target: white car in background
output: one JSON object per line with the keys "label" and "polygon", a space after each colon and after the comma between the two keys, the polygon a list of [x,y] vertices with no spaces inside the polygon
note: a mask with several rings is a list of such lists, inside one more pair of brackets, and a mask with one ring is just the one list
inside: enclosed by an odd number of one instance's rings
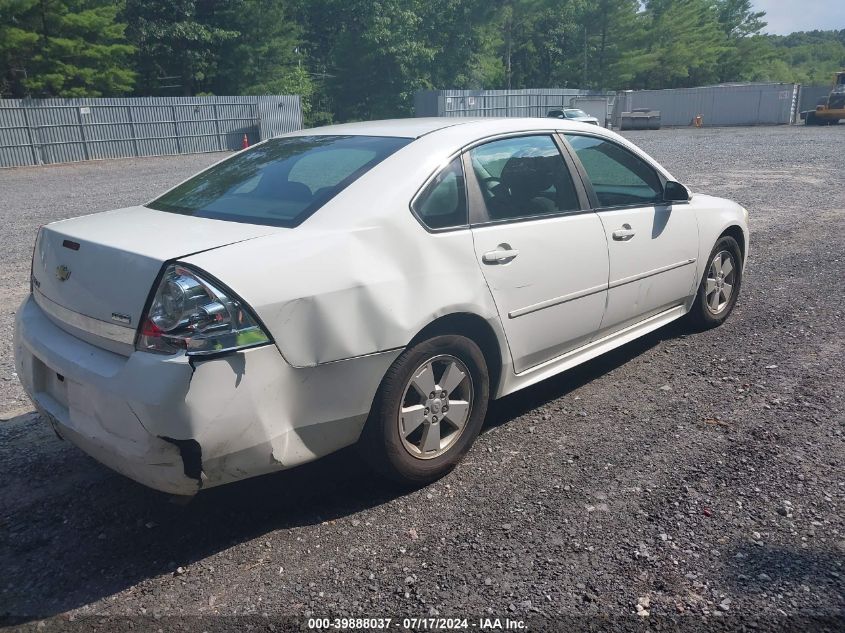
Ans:
{"label": "white car in background", "polygon": [[600,124],[599,120],[597,117],[590,115],[581,109],[571,108],[563,108],[565,109],[550,110],[547,115],[548,117],[580,122],[599,126]]}
{"label": "white car in background", "polygon": [[663,168],[624,138],[598,127],[551,119],[447,119],[371,121],[306,130],[268,140],[214,165],[147,204],[53,223],[40,229],[32,262],[31,293],[17,313],[15,339],[17,373],[34,404],[60,435],[110,467],[152,488],[186,496],[204,488],[299,465],[355,443],[378,471],[407,484],[423,484],[446,474],[466,453],[481,429],[489,401],[543,380],[682,317],[699,326],[716,326],[728,317],[737,299],[748,249],[747,213],[736,203],[688,191]]}

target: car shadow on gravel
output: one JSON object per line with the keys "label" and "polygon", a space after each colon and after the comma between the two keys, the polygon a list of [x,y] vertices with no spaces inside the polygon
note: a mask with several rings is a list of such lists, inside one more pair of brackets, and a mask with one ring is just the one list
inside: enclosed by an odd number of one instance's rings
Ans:
{"label": "car shadow on gravel", "polygon": [[[44,618],[83,606],[135,586],[152,577],[172,575],[176,581],[181,569],[192,571],[208,557],[274,532],[333,522],[394,499],[403,492],[373,477],[348,449],[319,461],[291,470],[207,490],[187,501],[155,492],[110,471],[72,448],[60,465],[84,472],[85,483],[56,491],[31,503],[22,495],[13,508],[7,502],[0,518],[0,561],[4,586],[0,588],[0,627],[5,619],[21,622]],[[272,552],[259,540],[238,551],[238,557],[255,555],[249,564],[260,564]]]}
{"label": "car shadow on gravel", "polygon": [[[149,490],[104,468],[74,449],[34,447],[23,468],[74,473],[77,480],[53,487],[49,479],[36,481],[40,491],[32,496],[25,492],[28,478],[15,482],[22,493],[1,508],[0,523],[7,535],[0,548],[0,568],[4,569],[5,588],[0,593],[0,616],[20,621],[44,618],[95,602],[157,576],[179,576],[179,570],[206,566],[205,559],[239,545],[254,542],[237,550],[238,557],[254,555],[256,565],[269,552],[258,539],[272,532],[290,530],[348,519],[353,526],[356,514],[410,493],[373,476],[350,448],[295,469],[206,490],[185,504],[171,503],[166,495]],[[599,377],[682,331],[670,325],[568,372],[492,404],[485,430],[504,424]],[[43,460],[56,461],[45,470]]]}
{"label": "car shadow on gravel", "polygon": [[683,322],[674,321],[668,325],[565,372],[491,403],[485,423],[485,430],[497,427],[548,403],[556,400],[592,381],[620,367],[665,340],[672,339],[689,334]]}
{"label": "car shadow on gravel", "polygon": [[805,585],[807,591],[827,594],[831,608],[841,609],[841,604],[845,587],[845,573],[843,569],[841,552],[819,548],[794,548],[763,544],[745,543],[738,546],[733,552],[727,563],[728,576],[738,589],[754,593],[771,592],[780,585],[793,584]]}
{"label": "car shadow on gravel", "polygon": [[[843,631],[845,626],[845,575],[842,552],[826,547],[790,547],[786,545],[745,542],[736,547],[727,561],[724,578],[736,594],[740,595],[776,598],[786,610],[798,611],[799,617],[792,616],[795,624],[803,622],[801,616],[812,616],[816,619],[806,621],[804,631]],[[811,610],[799,610],[799,605],[811,594],[822,607]]]}

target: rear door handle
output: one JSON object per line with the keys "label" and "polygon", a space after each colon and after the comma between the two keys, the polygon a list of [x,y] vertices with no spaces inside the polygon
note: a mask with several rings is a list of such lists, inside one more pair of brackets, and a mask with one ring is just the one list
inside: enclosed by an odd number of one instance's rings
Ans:
{"label": "rear door handle", "polygon": [[635,236],[636,232],[637,231],[633,230],[629,224],[624,224],[622,228],[614,231],[613,230],[612,237],[615,241],[627,241],[631,239]]}
{"label": "rear door handle", "polygon": [[519,255],[519,250],[513,249],[507,244],[499,244],[496,250],[489,251],[483,254],[482,261],[486,264],[502,264],[510,262]]}

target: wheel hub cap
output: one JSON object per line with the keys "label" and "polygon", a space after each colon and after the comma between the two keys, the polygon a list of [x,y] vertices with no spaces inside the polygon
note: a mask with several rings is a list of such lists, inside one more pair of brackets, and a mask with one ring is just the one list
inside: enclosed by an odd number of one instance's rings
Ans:
{"label": "wheel hub cap", "polygon": [[705,280],[705,296],[707,309],[713,314],[718,314],[725,310],[729,303],[733,292],[736,279],[736,264],[733,254],[728,251],[720,251],[713,259],[708,269],[708,274]]}
{"label": "wheel hub cap", "polygon": [[451,355],[438,355],[424,362],[414,371],[406,386],[398,414],[398,431],[404,447],[412,456],[421,459],[431,459],[444,453],[451,448],[463,432],[471,413],[473,401],[473,389],[471,375],[461,360]]}

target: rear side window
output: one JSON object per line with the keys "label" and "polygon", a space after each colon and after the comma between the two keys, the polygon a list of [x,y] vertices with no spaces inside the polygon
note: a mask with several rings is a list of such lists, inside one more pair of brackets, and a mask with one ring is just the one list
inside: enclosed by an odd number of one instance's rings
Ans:
{"label": "rear side window", "polygon": [[529,136],[503,139],[487,143],[470,150],[470,156],[474,171],[482,192],[489,218],[494,221],[546,215],[579,210],[580,206],[576,190],[568,169],[554,141],[548,136]]}
{"label": "rear side window", "polygon": [[420,220],[429,228],[436,229],[464,226],[468,225],[466,196],[463,170],[460,158],[456,158],[433,179],[423,191],[413,204],[413,209]]}
{"label": "rear side window", "polygon": [[272,139],[215,166],[180,185],[148,205],[154,209],[188,215],[247,223],[295,227],[363,174],[412,140],[407,138],[323,135]]}
{"label": "rear side window", "polygon": [[662,184],[654,169],[644,161],[620,145],[594,137],[574,135],[566,135],[566,138],[579,158],[591,182],[601,208],[632,205],[649,205],[661,202],[663,198],[663,189]]}

